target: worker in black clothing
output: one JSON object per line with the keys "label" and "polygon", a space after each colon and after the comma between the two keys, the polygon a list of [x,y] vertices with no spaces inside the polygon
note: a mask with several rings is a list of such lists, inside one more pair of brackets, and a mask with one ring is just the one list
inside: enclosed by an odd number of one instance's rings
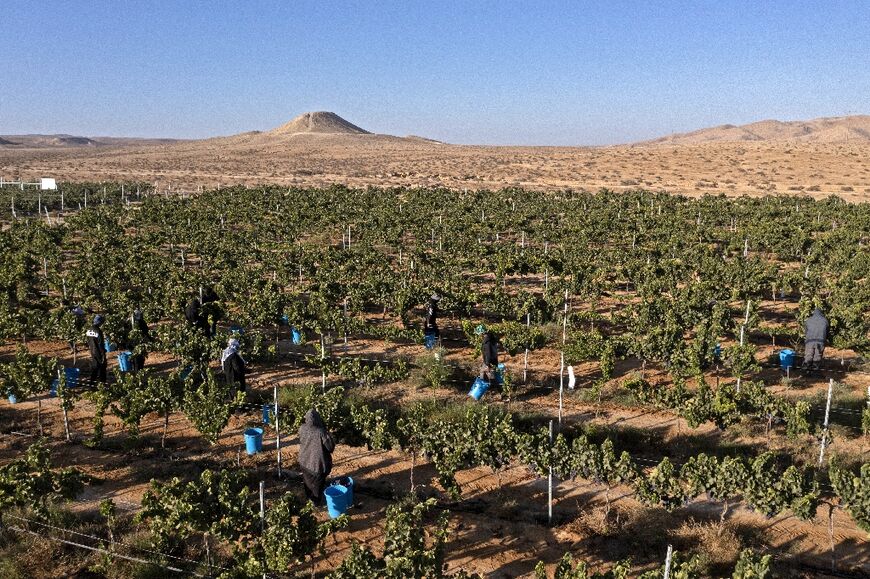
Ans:
{"label": "worker in black clothing", "polygon": [[475,330],[475,334],[481,337],[481,346],[483,362],[481,370],[481,377],[487,380],[490,380],[495,377],[495,372],[498,366],[498,339],[481,324]]}
{"label": "worker in black clothing", "polygon": [[231,338],[228,342],[227,348],[223,350],[221,358],[221,366],[227,383],[231,385],[231,394],[234,398],[237,391],[246,392],[246,382],[245,378],[246,362],[239,353],[240,345],[239,340],[235,338]]}
{"label": "worker in black clothing", "polygon": [[90,379],[92,383],[101,382],[105,383],[107,374],[107,358],[104,333],[101,328],[104,322],[104,317],[101,315],[96,315],[93,320],[93,325],[86,333],[86,339],[91,358],[91,370]]}
{"label": "worker in black clothing", "polygon": [[210,327],[207,316],[203,311],[199,298],[193,297],[185,309],[185,318],[192,326],[202,331],[208,336]]}
{"label": "worker in black clothing", "polygon": [[124,333],[124,347],[131,351],[132,355],[130,359],[131,370],[135,372],[144,368],[145,360],[147,356],[144,344],[151,340],[150,332],[141,309],[136,308],[129,319],[125,322]]}
{"label": "worker in black clothing", "polygon": [[207,336],[212,337],[216,335],[217,328],[217,324],[223,317],[223,311],[219,303],[220,298],[215,290],[211,286],[207,286],[201,291],[202,314],[202,325]]}
{"label": "worker in black clothing", "polygon": [[829,327],[829,322],[819,308],[815,308],[812,314],[805,322],[805,352],[802,366],[802,370],[807,371],[814,371],[819,369],[823,359],[826,339]]}
{"label": "worker in black clothing", "polygon": [[431,335],[439,336],[440,333],[438,328],[437,319],[440,312],[439,310],[438,303],[441,298],[437,294],[433,294],[430,298],[427,308],[424,323],[424,332]]}

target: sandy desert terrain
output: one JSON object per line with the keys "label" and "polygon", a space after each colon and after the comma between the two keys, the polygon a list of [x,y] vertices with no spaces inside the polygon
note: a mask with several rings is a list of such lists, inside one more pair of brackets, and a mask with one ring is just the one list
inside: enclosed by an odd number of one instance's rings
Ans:
{"label": "sandy desert terrain", "polygon": [[371,134],[331,113],[307,113],[271,131],[192,141],[109,139],[96,138],[83,142],[68,136],[63,139],[4,136],[5,141],[17,145],[0,144],[0,175],[7,179],[50,177],[72,181],[125,180],[156,182],[161,190],[169,188],[190,190],[217,185],[271,183],[314,187],[338,182],[353,186],[443,186],[468,189],[514,187],[549,189],[621,190],[643,188],[692,195],[715,194],[739,195],[806,194],[822,198],[833,194],[854,202],[870,200],[870,117],[847,117],[795,123],[768,121],[737,127],[727,125],[637,144],[605,147],[524,147],[453,145],[421,138]]}

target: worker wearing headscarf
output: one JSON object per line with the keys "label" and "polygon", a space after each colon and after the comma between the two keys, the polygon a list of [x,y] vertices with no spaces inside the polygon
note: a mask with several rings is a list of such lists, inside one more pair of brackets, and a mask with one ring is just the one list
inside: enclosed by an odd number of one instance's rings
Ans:
{"label": "worker wearing headscarf", "polygon": [[335,448],[334,440],[327,430],[322,418],[316,410],[312,408],[307,412],[299,429],[299,454],[298,461],[302,471],[306,496],[316,505],[320,504],[326,484],[326,479],[332,470],[332,453]]}
{"label": "worker wearing headscarf", "polygon": [[92,326],[86,332],[86,340],[91,358],[91,368],[90,379],[92,383],[99,382],[105,383],[107,378],[107,355],[105,343],[105,337],[101,328],[104,322],[104,317],[98,314],[94,317]]}
{"label": "worker wearing headscarf", "polygon": [[221,357],[221,364],[227,383],[232,386],[232,395],[234,396],[238,389],[246,393],[246,387],[245,374],[246,364],[239,352],[240,346],[239,340],[235,338],[231,338],[228,342],[227,346],[223,351]]}
{"label": "worker wearing headscarf", "polygon": [[829,327],[829,322],[819,308],[815,308],[812,314],[805,322],[805,351],[802,370],[818,370],[823,360],[825,344]]}

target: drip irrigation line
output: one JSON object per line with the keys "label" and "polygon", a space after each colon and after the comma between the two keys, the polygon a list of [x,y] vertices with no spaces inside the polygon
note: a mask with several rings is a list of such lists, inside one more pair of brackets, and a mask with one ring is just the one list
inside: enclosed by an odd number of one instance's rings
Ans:
{"label": "drip irrigation line", "polygon": [[[77,531],[64,527],[60,527],[39,521],[14,515],[6,515],[11,518],[31,524],[42,526],[42,527],[67,533],[81,537],[88,538],[108,544],[117,545],[161,556],[178,561],[199,565],[202,564],[200,562],[137,546],[120,541],[110,541],[109,539]],[[149,561],[138,561],[149,563]],[[217,568],[224,569],[222,566]]]}
{"label": "drip irrigation line", "polygon": [[153,565],[171,571],[178,573],[184,573],[199,577],[207,577],[198,573],[164,565],[143,559],[117,553],[98,547],[91,546],[49,535],[42,534],[15,526],[6,527],[15,531],[32,535],[41,539],[48,540],[83,549],[104,554],[109,556],[147,565]]}

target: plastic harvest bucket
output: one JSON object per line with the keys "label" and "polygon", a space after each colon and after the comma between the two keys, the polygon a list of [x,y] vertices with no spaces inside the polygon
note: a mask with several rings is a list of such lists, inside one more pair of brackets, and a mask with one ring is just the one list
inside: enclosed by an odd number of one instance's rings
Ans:
{"label": "plastic harvest bucket", "polygon": [[271,405],[268,403],[264,403],[262,409],[262,418],[264,424],[270,424],[270,419]]}
{"label": "plastic harvest bucket", "polygon": [[345,476],[333,480],[330,486],[342,486],[347,489],[346,500],[348,508],[353,506],[354,502],[354,481],[350,476]]}
{"label": "plastic harvest bucket", "polygon": [[425,347],[428,351],[432,349],[436,346],[437,340],[437,336],[435,332],[428,329],[424,334],[424,340]]}
{"label": "plastic harvest bucket", "polygon": [[8,401],[12,404],[16,404],[17,402],[17,397],[12,394],[9,394],[8,397]]}
{"label": "plastic harvest bucket", "polygon": [[106,352],[113,352],[115,349],[114,345],[107,339],[104,339],[104,344]]}
{"label": "plastic harvest bucket", "polygon": [[[80,370],[74,367],[65,367],[64,371],[66,386],[71,388],[77,386],[78,383]],[[50,396],[56,396],[59,383],[57,378],[55,378],[50,385]]]}
{"label": "plastic harvest bucket", "polygon": [[194,367],[190,366],[185,366],[182,370],[180,374],[180,379],[184,382],[191,373]]}
{"label": "plastic harvest bucket", "polygon": [[291,330],[292,343],[295,345],[302,345],[303,339],[302,332],[294,327]]}
{"label": "plastic harvest bucket", "polygon": [[475,381],[469,393],[470,398],[471,397],[478,402],[482,396],[483,396],[490,386],[490,382],[478,377]]}
{"label": "plastic harvest bucket", "polygon": [[779,352],[780,363],[782,370],[786,370],[794,365],[795,352],[790,349],[784,349]]}
{"label": "plastic harvest bucket", "polygon": [[503,384],[504,374],[506,367],[504,363],[499,363],[495,372],[495,378],[496,384],[501,385]]}
{"label": "plastic harvest bucket", "polygon": [[714,346],[713,355],[716,360],[721,359],[722,349],[721,345],[717,343],[715,347]]}
{"label": "plastic harvest bucket", "polygon": [[118,354],[118,361],[121,372],[127,372],[131,371],[132,367],[131,362],[132,353],[129,351],[123,351]]}
{"label": "plastic harvest bucket", "polygon": [[244,436],[247,454],[250,455],[256,454],[262,450],[262,442],[263,428],[249,428],[244,431]]}
{"label": "plastic harvest bucket", "polygon": [[348,488],[342,485],[337,484],[326,487],[324,494],[328,513],[331,518],[336,518],[345,513],[348,507]]}

